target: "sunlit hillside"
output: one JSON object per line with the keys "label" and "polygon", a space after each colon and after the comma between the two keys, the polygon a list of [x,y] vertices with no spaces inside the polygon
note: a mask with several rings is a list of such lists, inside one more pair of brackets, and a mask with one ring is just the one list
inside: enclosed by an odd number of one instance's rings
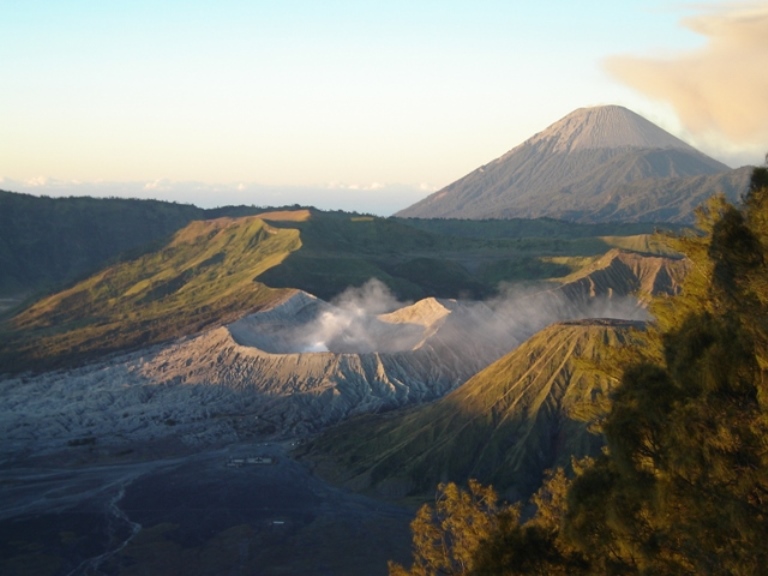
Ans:
{"label": "sunlit hillside", "polygon": [[365,417],[337,427],[319,438],[307,448],[308,455],[319,462],[319,469],[350,486],[390,497],[430,494],[439,482],[463,482],[469,477],[491,484],[513,500],[528,495],[539,486],[545,470],[557,466],[569,466],[570,457],[597,453],[602,442],[599,436],[588,433],[587,418],[580,412],[597,397],[610,394],[612,382],[594,369],[608,348],[622,346],[632,341],[633,331],[642,328],[642,323],[585,320],[581,322],[555,324],[537,334],[518,348],[476,375],[451,394],[431,405],[400,414]]}

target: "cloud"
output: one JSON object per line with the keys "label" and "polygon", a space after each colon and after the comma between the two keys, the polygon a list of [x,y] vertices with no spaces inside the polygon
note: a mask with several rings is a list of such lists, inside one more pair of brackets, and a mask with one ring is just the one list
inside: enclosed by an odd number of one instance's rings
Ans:
{"label": "cloud", "polygon": [[365,191],[379,191],[384,189],[389,185],[379,182],[374,182],[366,184],[352,183],[346,183],[334,181],[327,184],[327,189],[338,190]]}
{"label": "cloud", "polygon": [[407,349],[414,344],[414,334],[398,326],[393,328],[377,320],[377,315],[395,310],[408,304],[399,301],[385,284],[378,279],[372,278],[360,287],[350,287],[338,296],[308,325],[300,327],[296,335],[289,337],[293,342],[290,349],[306,352],[326,352],[330,350],[341,353],[354,353],[373,352],[385,350],[391,351]]}
{"label": "cloud", "polygon": [[307,186],[273,186],[249,182],[213,183],[159,179],[148,181],[92,181],[60,180],[51,177],[41,176],[22,181],[0,176],[0,182],[5,190],[37,195],[148,198],[184,203],[192,203],[204,208],[212,208],[229,205],[282,206],[292,204],[311,205],[324,210],[337,210],[356,211],[388,216],[424,198],[424,191],[414,185],[376,183],[358,184],[331,183],[327,185]]}
{"label": "cloud", "polygon": [[39,187],[52,186],[59,184],[48,177],[42,176],[37,176],[29,179],[24,182],[27,186],[35,188]]}
{"label": "cloud", "polygon": [[143,189],[147,191],[169,191],[173,185],[170,181],[163,179],[157,179],[153,181],[144,184]]}
{"label": "cloud", "polygon": [[652,98],[666,102],[672,106],[686,129],[695,137],[707,138],[713,135],[723,137],[734,144],[747,146],[768,145],[768,29],[768,6],[761,4],[727,4],[682,21],[682,25],[707,38],[706,44],[697,50],[665,58],[653,58],[624,55],[608,58],[604,63],[605,69],[615,78]]}

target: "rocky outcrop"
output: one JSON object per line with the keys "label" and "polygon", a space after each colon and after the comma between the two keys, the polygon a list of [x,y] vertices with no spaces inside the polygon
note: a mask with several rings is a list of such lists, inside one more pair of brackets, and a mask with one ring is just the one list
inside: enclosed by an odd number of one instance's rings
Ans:
{"label": "rocky outcrop", "polygon": [[662,256],[644,255],[617,249],[612,249],[591,265],[567,278],[558,290],[564,294],[569,301],[587,303],[598,297],[609,297],[635,295],[641,304],[647,302],[654,296],[665,295],[672,296],[679,293],[684,278],[688,271],[691,262],[687,259]]}

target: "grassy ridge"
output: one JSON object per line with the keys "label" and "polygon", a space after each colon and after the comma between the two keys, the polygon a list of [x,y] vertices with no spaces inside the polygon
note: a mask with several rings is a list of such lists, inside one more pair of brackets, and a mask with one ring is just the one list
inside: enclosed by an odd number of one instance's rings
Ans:
{"label": "grassy ridge", "polygon": [[175,232],[193,220],[229,215],[233,216],[256,212],[255,208],[233,207],[214,210],[204,210],[194,206],[161,201],[117,198],[99,199],[87,197],[52,198],[0,191],[0,296],[39,293],[95,272],[121,255],[136,256],[154,243],[156,249]]}
{"label": "grassy ridge", "polygon": [[[581,265],[583,257],[598,257],[617,244],[616,238],[626,234],[652,231],[652,226],[580,225],[551,220],[511,222],[435,221],[392,218],[357,217],[342,212],[322,213],[313,211],[312,218],[302,222],[272,223],[277,226],[296,227],[301,233],[303,248],[291,254],[281,266],[269,270],[259,279],[271,286],[300,288],[325,299],[331,298],[351,285],[359,285],[374,276],[382,280],[401,298],[414,299],[430,296],[483,298],[495,293],[500,282],[540,280],[565,276]],[[594,234],[605,235],[609,233],[617,236],[602,238]]]}
{"label": "grassy ridge", "polygon": [[434,268],[444,267],[453,253],[468,250],[468,244],[461,239],[424,232],[389,219],[372,217],[359,217],[341,212],[320,213],[313,211],[312,218],[300,223],[273,224],[295,227],[300,231],[304,248],[290,256],[283,265],[264,274],[260,279],[271,286],[300,288],[328,300],[352,285],[359,285],[374,277],[380,279],[402,298],[417,298],[425,296],[435,288],[441,296],[447,291],[464,289],[467,284],[472,282],[468,274],[452,278],[457,284],[444,283],[439,286],[423,287],[419,278],[415,278],[401,267],[411,260],[423,257],[432,257]]}
{"label": "grassy ridge", "polygon": [[[433,219],[415,218],[394,218],[395,220],[417,229],[447,235],[471,238],[489,239],[494,238],[563,238],[567,239],[619,235],[652,234],[658,225],[650,223],[624,223],[620,222],[608,223],[582,224],[544,217],[545,218],[525,219],[520,218],[475,220],[437,218]],[[672,224],[663,224],[664,228],[677,228]]]}
{"label": "grassy ridge", "polygon": [[155,342],[193,332],[211,323],[222,322],[281,297],[282,291],[270,288],[253,280],[266,270],[281,263],[288,254],[301,246],[298,230],[272,228],[256,216],[237,219],[226,218],[194,222],[175,235],[172,241],[159,251],[110,267],[69,289],[40,300],[11,320],[13,332],[0,357],[0,366],[33,362],[44,366],[65,360],[84,360],[94,355]]}

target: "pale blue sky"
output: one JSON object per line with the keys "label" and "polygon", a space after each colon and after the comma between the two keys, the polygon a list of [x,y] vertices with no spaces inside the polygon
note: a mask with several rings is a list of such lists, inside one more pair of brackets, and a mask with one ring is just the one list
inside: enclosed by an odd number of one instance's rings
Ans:
{"label": "pale blue sky", "polygon": [[754,143],[742,147],[711,131],[698,136],[679,120],[669,102],[652,99],[608,75],[602,62],[612,56],[671,58],[705,48],[708,38],[681,25],[681,20],[723,6],[723,2],[683,3],[657,0],[589,1],[405,1],[217,0],[155,1],[0,0],[0,188],[28,190],[33,182],[49,182],[40,192],[106,194],[148,183],[144,195],[166,196],[208,205],[236,201],[266,205],[269,190],[291,203],[316,198],[315,205],[385,212],[391,208],[375,207],[387,193],[393,211],[450,182],[505,152],[579,106],[623,104],[732,165],[760,158]]}

